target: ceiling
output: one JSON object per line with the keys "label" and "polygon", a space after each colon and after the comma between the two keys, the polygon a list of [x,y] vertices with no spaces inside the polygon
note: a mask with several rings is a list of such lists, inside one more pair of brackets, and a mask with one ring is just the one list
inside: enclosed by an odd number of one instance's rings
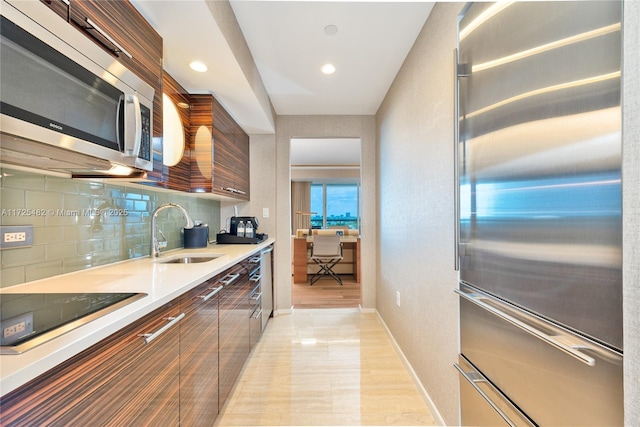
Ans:
{"label": "ceiling", "polygon": [[[433,7],[433,3],[419,1],[401,2],[251,1],[231,0],[232,17],[221,17],[224,3],[204,0],[131,0],[134,5],[164,39],[164,69],[191,93],[212,93],[248,133],[275,133],[273,117],[256,87],[264,88],[277,115],[370,115],[375,114],[399,69]],[[209,69],[204,73],[196,73],[187,66],[195,58],[205,62]],[[239,47],[247,46],[257,74],[250,71]],[[335,64],[336,72],[330,75],[321,74],[321,66],[328,62]],[[338,31],[333,35],[326,35],[326,25],[334,25]],[[233,37],[233,30],[239,24],[239,31],[240,42]]]}
{"label": "ceiling", "polygon": [[[430,3],[416,2],[235,1],[230,2],[277,114],[282,115],[374,115],[433,7]],[[335,74],[322,74],[321,69],[325,63],[332,63],[336,68]]]}

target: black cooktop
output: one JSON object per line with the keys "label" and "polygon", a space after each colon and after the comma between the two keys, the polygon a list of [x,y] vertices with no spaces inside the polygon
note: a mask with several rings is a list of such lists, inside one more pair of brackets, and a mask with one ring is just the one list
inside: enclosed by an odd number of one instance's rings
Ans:
{"label": "black cooktop", "polygon": [[146,295],[142,293],[26,293],[20,294],[0,293],[0,354],[18,354],[36,346],[134,301]]}

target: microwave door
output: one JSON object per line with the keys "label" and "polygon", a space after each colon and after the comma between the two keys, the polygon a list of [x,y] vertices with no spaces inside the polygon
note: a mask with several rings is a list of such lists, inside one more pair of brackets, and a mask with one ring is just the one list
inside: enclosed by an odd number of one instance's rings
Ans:
{"label": "microwave door", "polygon": [[2,103],[2,113],[22,120],[30,124],[43,127],[121,153],[119,129],[123,127],[119,122],[120,99],[126,96],[123,92],[92,73],[3,17],[2,22],[2,60],[1,69]]}

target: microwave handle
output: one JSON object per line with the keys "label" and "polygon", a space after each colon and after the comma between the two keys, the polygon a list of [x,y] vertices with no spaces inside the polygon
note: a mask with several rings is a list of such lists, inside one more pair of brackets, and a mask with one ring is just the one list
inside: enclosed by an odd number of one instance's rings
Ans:
{"label": "microwave handle", "polygon": [[133,141],[125,139],[125,148],[124,155],[131,157],[137,157],[140,149],[141,144],[142,126],[142,122],[140,102],[137,93],[133,92],[135,93],[128,95],[127,102],[132,103],[134,107],[134,113],[135,121],[134,123],[135,129]]}
{"label": "microwave handle", "polygon": [[[115,120],[116,138],[116,142],[118,146],[118,151],[123,152],[123,142],[121,139],[121,135],[120,131],[121,127],[125,125],[121,122],[121,116],[120,118],[121,111],[124,107],[124,95],[120,95],[116,111]],[[124,117],[122,120],[124,123]]]}

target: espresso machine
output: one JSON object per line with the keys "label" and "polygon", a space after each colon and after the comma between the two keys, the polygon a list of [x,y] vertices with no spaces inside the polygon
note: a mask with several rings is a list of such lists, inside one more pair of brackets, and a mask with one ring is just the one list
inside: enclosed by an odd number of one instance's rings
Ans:
{"label": "espresso machine", "polygon": [[217,234],[217,243],[224,244],[254,244],[259,243],[266,239],[268,235],[257,233],[259,222],[257,218],[253,216],[231,216],[229,224],[229,230]]}

